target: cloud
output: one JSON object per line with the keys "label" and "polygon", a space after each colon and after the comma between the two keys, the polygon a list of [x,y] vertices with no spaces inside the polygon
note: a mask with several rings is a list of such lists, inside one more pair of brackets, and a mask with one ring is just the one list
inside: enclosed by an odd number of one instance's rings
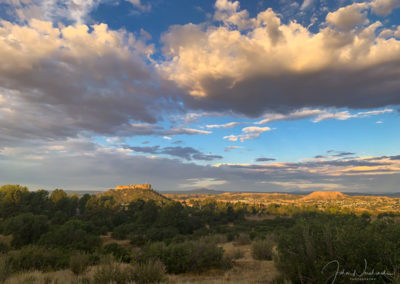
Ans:
{"label": "cloud", "polygon": [[224,136],[223,139],[226,139],[232,142],[235,142],[239,140],[240,142],[244,142],[245,140],[257,138],[259,137],[261,133],[266,132],[271,130],[272,129],[268,127],[264,127],[250,126],[251,127],[246,127],[242,129],[242,132],[244,132],[244,134]]}
{"label": "cloud", "polygon": [[309,7],[314,3],[314,0],[304,0],[300,8],[301,10],[305,10]]}
{"label": "cloud", "polygon": [[205,134],[205,135],[213,133],[210,131],[203,130],[188,128],[172,128],[170,129],[165,131],[164,133],[167,135],[190,135]]}
{"label": "cloud", "polygon": [[354,4],[335,11],[322,22],[318,31],[313,32],[295,21],[281,21],[280,16],[270,9],[266,10],[251,18],[246,18],[240,9],[238,2],[223,1],[216,12],[223,12],[226,17],[219,17],[225,24],[210,23],[179,25],[173,26],[162,36],[163,50],[166,60],[158,64],[158,69],[164,78],[170,81],[189,95],[183,96],[185,104],[191,108],[209,111],[230,111],[252,117],[257,117],[267,112],[286,114],[302,109],[347,108],[353,109],[376,108],[399,104],[400,81],[397,80],[400,64],[399,40],[392,38],[381,38],[376,32],[382,27],[382,23],[368,17],[369,4],[364,3]]}
{"label": "cloud", "polygon": [[256,161],[257,162],[265,162],[274,161],[277,159],[271,158],[259,157],[261,158],[257,158]]}
{"label": "cloud", "polygon": [[206,128],[210,128],[208,129],[215,128],[230,128],[240,125],[244,124],[240,122],[231,122],[229,123],[224,124],[210,125],[206,125]]}
{"label": "cloud", "polygon": [[400,38],[400,26],[398,26],[396,32],[395,30],[394,35],[398,38]]}
{"label": "cloud", "polygon": [[0,93],[7,101],[7,108],[0,108],[0,141],[12,141],[24,139],[57,139],[76,136],[83,133],[93,133],[101,135],[129,135],[137,133],[150,133],[159,128],[153,124],[160,118],[162,111],[169,108],[174,109],[174,103],[168,103],[156,87],[158,78],[143,59],[152,53],[152,47],[136,39],[133,35],[122,30],[112,31],[104,24],[90,26],[82,25],[54,27],[51,22],[40,21],[33,19],[26,26],[0,21]]}
{"label": "cloud", "polygon": [[301,109],[287,114],[271,113],[263,114],[263,119],[255,122],[256,125],[269,123],[275,121],[288,121],[299,120],[308,118],[312,118],[313,122],[317,123],[324,120],[332,119],[341,120],[345,120],[353,118],[367,118],[372,116],[386,114],[395,112],[393,111],[395,110],[387,108],[382,110],[365,111],[357,112],[352,114],[348,111],[339,111],[335,109],[305,109]]}
{"label": "cloud", "polygon": [[192,179],[187,179],[186,178],[185,183],[179,185],[180,188],[205,188],[223,185],[228,183],[229,182],[225,180],[221,180],[210,178],[194,178]]}
{"label": "cloud", "polygon": [[142,11],[143,12],[149,12],[151,10],[151,6],[150,4],[144,5],[141,3],[141,0],[124,0],[130,3],[135,7]]}
{"label": "cloud", "polygon": [[371,2],[372,10],[372,11],[378,15],[387,15],[391,13],[392,11],[393,10],[400,7],[400,4],[398,0],[374,0]]}
{"label": "cloud", "polygon": [[183,147],[179,146],[171,147],[160,148],[160,146],[147,146],[149,147],[137,146],[123,145],[123,148],[132,150],[136,152],[156,155],[157,154],[162,154],[181,158],[188,161],[192,160],[203,161],[212,161],[218,159],[222,159],[223,157],[219,155],[216,155],[203,153],[191,147]]}
{"label": "cloud", "polygon": [[168,140],[172,140],[172,138],[168,136],[163,136],[163,139]]}
{"label": "cloud", "polygon": [[329,119],[346,120],[352,118],[366,118],[372,116],[379,115],[387,113],[392,113],[394,109],[386,109],[382,110],[377,110],[371,111],[359,112],[354,114],[350,114],[349,111],[333,112],[325,112],[321,113],[314,118],[312,122],[318,122]]}
{"label": "cloud", "polygon": [[100,4],[101,0],[69,0],[65,1],[53,0],[40,1],[22,0],[4,0],[2,4],[6,4],[5,8],[7,12],[15,17],[17,21],[23,22],[27,22],[33,19],[37,19],[47,21],[58,22],[62,21],[72,23],[83,24],[87,22],[89,13],[93,10]]}
{"label": "cloud", "polygon": [[231,150],[243,148],[239,146],[228,146],[226,147],[225,147],[224,151],[226,152],[230,152]]}
{"label": "cloud", "polygon": [[1,150],[0,169],[0,180],[4,183],[16,183],[29,185],[32,190],[40,188],[50,189],[59,188],[75,190],[95,190],[112,188],[119,184],[150,183],[158,190],[170,190],[177,187],[181,184],[188,184],[197,181],[227,181],[219,186],[219,190],[236,191],[274,191],[332,189],[357,192],[398,192],[398,182],[400,175],[400,156],[385,156],[358,158],[352,158],[345,160],[321,161],[306,161],[294,163],[281,163],[275,162],[261,165],[245,164],[221,164],[214,166],[193,164],[181,159],[172,159],[150,156],[136,155],[124,149],[106,147],[89,141],[85,137],[63,141],[47,141],[28,148],[9,148]]}
{"label": "cloud", "polygon": [[132,146],[124,145],[124,148],[127,149],[134,150],[132,151],[138,152],[150,154],[155,154],[159,153],[160,146],[150,146],[146,147],[140,146]]}
{"label": "cloud", "polygon": [[327,151],[328,155],[318,155],[314,156],[314,158],[319,159],[331,159],[340,158],[350,156],[352,156],[356,154],[352,152],[343,151],[329,150]]}
{"label": "cloud", "polygon": [[357,26],[361,26],[366,25],[369,23],[366,10],[368,9],[369,5],[366,3],[355,3],[341,8],[340,7],[337,11],[328,13],[326,17],[326,22],[331,25],[340,29],[341,30],[348,31],[352,29]]}

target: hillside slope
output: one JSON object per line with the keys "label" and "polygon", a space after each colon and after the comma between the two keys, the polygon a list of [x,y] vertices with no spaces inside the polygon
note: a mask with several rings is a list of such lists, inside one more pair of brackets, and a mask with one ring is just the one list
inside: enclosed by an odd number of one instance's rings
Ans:
{"label": "hillside slope", "polygon": [[302,200],[325,200],[340,199],[344,199],[348,197],[348,196],[340,192],[334,191],[315,191],[303,197]]}
{"label": "hillside slope", "polygon": [[150,187],[152,185],[145,185],[132,185],[122,186],[120,185],[115,188],[99,194],[99,196],[112,196],[117,202],[122,204],[126,204],[139,199],[146,200],[144,201],[154,200],[160,202],[166,201],[170,200]]}

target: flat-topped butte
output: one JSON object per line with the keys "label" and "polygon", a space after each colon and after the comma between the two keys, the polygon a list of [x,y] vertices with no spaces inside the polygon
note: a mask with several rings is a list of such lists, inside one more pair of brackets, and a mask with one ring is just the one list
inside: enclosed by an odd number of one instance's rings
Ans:
{"label": "flat-topped butte", "polygon": [[120,185],[116,186],[115,190],[126,190],[126,189],[130,190],[141,189],[146,190],[150,190],[152,189],[151,184],[134,184],[130,185]]}

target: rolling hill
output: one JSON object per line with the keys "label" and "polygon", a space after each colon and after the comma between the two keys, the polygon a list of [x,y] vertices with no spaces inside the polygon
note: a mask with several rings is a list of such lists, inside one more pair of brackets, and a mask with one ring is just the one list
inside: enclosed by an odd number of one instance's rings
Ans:
{"label": "rolling hill", "polygon": [[136,200],[141,199],[146,201],[150,200],[154,200],[158,202],[164,202],[169,200],[168,198],[159,193],[153,189],[150,184],[144,184],[142,185],[120,185],[115,188],[99,194],[99,196],[112,196],[118,203],[125,204],[129,203]]}

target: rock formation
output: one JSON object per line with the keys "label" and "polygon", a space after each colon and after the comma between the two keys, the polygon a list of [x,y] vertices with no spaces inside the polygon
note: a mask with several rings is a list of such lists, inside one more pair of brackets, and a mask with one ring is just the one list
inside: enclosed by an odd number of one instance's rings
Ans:
{"label": "rock formation", "polygon": [[127,190],[125,189],[132,190],[140,189],[145,190],[150,190],[151,188],[151,184],[134,184],[130,185],[119,185],[114,189],[117,190]]}

